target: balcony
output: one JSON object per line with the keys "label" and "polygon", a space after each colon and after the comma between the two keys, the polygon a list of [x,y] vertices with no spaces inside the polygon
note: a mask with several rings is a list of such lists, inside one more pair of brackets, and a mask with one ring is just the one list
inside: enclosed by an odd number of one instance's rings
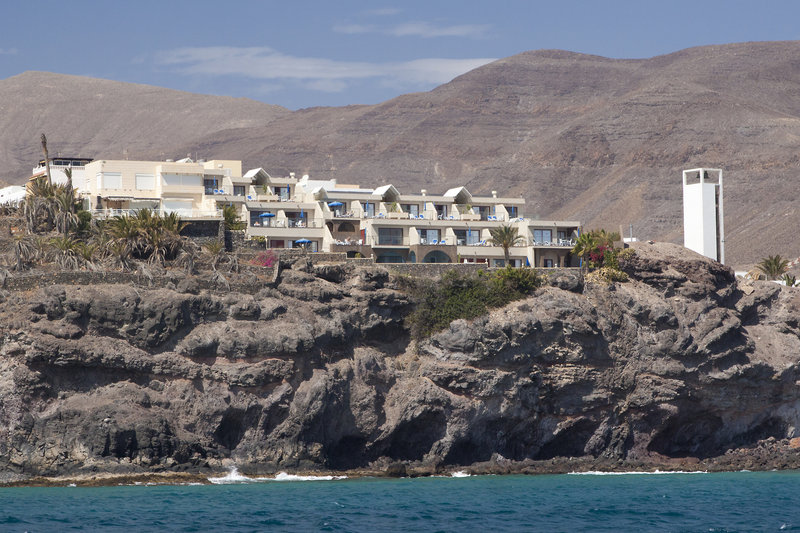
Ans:
{"label": "balcony", "polygon": [[[179,209],[177,210],[150,210],[155,214],[165,216],[174,211],[181,219],[204,218],[222,218],[222,211],[217,209]],[[141,209],[123,209],[108,208],[104,209],[97,209],[91,211],[93,218],[102,219],[112,218],[116,216],[136,216]]]}

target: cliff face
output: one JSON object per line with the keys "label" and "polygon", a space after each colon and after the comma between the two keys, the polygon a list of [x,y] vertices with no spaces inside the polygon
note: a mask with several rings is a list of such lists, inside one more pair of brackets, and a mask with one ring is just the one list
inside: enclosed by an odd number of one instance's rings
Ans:
{"label": "cliff face", "polygon": [[415,347],[402,323],[413,304],[384,270],[297,263],[283,271],[276,286],[251,294],[182,290],[113,285],[47,287],[30,292],[5,291],[0,298],[0,471],[4,480],[40,475],[65,475],[94,472],[181,471],[234,463],[249,470],[379,468],[405,461],[431,468],[504,458],[517,460],[577,456],[650,461],[678,457],[709,457],[771,437],[793,437],[800,424],[800,354],[800,291],[766,283],[738,286],[730,270],[673,245],[642,245],[624,266],[632,281],[609,286],[588,284],[574,293],[554,286],[472,322],[460,321]]}

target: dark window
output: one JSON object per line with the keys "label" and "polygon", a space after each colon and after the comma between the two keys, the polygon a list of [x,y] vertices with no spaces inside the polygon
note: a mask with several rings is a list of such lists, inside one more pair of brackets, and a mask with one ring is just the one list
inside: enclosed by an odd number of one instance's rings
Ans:
{"label": "dark window", "polygon": [[403,228],[379,228],[378,233],[378,241],[380,245],[403,245]]}
{"label": "dark window", "polygon": [[402,204],[401,207],[402,211],[405,212],[412,214],[416,216],[419,214],[419,205],[417,204]]}
{"label": "dark window", "polygon": [[213,191],[218,188],[217,185],[217,180],[213,179],[204,179],[204,184],[205,194],[213,194]]}
{"label": "dark window", "polygon": [[245,186],[242,186],[234,185],[233,190],[233,194],[236,196],[244,196],[245,194]]}

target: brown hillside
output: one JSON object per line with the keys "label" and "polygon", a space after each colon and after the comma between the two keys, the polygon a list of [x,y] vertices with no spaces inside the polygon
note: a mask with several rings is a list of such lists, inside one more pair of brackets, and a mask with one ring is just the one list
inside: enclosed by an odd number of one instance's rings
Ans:
{"label": "brown hillside", "polygon": [[617,60],[560,51],[527,52],[480,67],[430,92],[405,95],[375,106],[307,109],[288,114],[263,127],[222,132],[200,149],[237,155],[254,164],[365,184],[388,181],[404,190],[440,190],[464,182],[472,192],[487,193],[493,189],[526,197],[529,213],[544,217],[581,219],[588,227],[633,225],[635,236],[682,242],[680,170],[700,166],[725,168],[728,263],[744,266],[768,254],[800,255],[800,244],[793,235],[800,224],[800,211],[794,206],[800,138],[800,42],[737,44],[696,48],[645,60]]}
{"label": "brown hillside", "polygon": [[[127,148],[131,157],[197,153],[207,157],[242,158],[247,166],[262,166],[276,172],[293,171],[367,185],[389,182],[408,192],[426,188],[433,193],[464,182],[475,194],[494,190],[527,198],[529,215],[583,220],[587,227],[633,225],[636,237],[682,242],[680,170],[700,166],[724,168],[728,262],[738,266],[751,263],[768,254],[800,257],[800,244],[794,235],[800,219],[794,200],[800,165],[800,41],[738,44],[695,48],[644,60],[618,60],[553,50],[527,52],[483,66],[429,92],[404,95],[378,105],[304,109],[290,113],[256,102],[209,97],[83,78],[69,78],[85,84],[107,84],[108,90],[80,89],[80,95],[101,93],[107,96],[86,96],[64,110],[64,99],[42,106],[52,94],[40,92],[36,102],[27,101],[26,77],[46,75],[29,73],[0,82],[0,136],[0,154],[13,163],[24,160],[26,169],[38,156],[37,134],[45,128],[62,151],[110,158]],[[168,102],[165,95],[196,100],[198,108]],[[241,104],[246,118],[228,112],[221,102]],[[150,109],[158,109],[159,127],[148,129]],[[12,100],[16,111],[12,121],[5,109]],[[68,124],[76,116],[84,116],[87,124]],[[15,94],[8,91],[12,82],[19,86]],[[103,105],[113,95],[115,105]]]}
{"label": "brown hillside", "polygon": [[268,105],[248,99],[201,95],[149,86],[76,76],[38,72],[27,72],[0,81],[0,156],[5,168],[1,180],[18,183],[25,179],[41,155],[39,140],[41,132],[47,133],[49,149],[66,156],[103,157],[122,157],[126,149],[129,158],[184,157],[187,152],[174,152],[175,148],[193,144],[195,140],[223,129],[260,126],[289,111],[281,107]]}

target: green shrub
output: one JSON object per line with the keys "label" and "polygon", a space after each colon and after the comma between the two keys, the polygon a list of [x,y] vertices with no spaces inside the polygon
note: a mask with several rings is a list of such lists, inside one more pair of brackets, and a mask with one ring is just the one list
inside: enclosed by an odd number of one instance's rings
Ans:
{"label": "green shrub", "polygon": [[501,307],[513,301],[526,297],[543,284],[544,278],[531,269],[515,269],[510,267],[491,273],[481,270],[476,273],[460,274],[455,270],[445,273],[439,281],[416,279],[408,279],[404,285],[408,286],[417,304],[414,312],[407,318],[413,337],[418,340],[445,328],[453,321],[459,319],[473,319],[488,313],[491,308]]}
{"label": "green shrub", "polygon": [[589,283],[593,282],[598,283],[609,284],[612,282],[623,282],[628,281],[628,275],[620,270],[619,269],[606,266],[607,267],[602,267],[589,273],[585,277],[585,281]]}

